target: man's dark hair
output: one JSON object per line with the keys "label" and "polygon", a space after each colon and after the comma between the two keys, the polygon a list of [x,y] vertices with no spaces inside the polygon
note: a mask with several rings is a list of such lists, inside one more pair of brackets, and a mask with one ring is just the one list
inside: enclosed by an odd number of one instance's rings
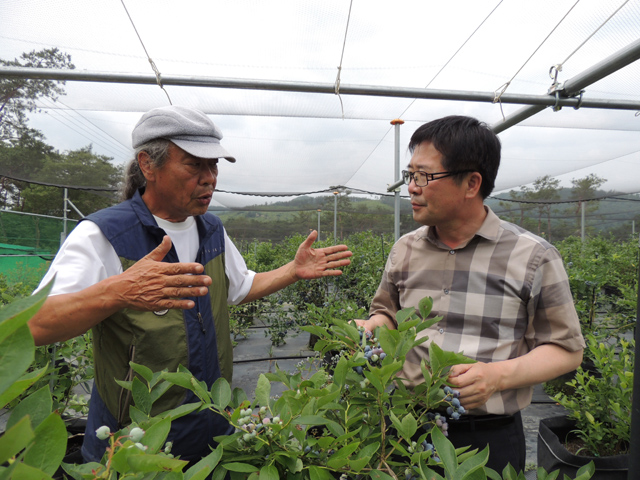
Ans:
{"label": "man's dark hair", "polygon": [[[447,116],[424,124],[415,131],[410,140],[408,149],[412,153],[423,142],[431,143],[442,155],[442,165],[445,171],[457,171],[470,170],[479,172],[482,177],[481,194],[483,199],[487,198],[493,190],[500,162],[501,143],[497,136],[488,125],[474,118],[465,116]],[[454,177],[459,183],[463,179]]]}

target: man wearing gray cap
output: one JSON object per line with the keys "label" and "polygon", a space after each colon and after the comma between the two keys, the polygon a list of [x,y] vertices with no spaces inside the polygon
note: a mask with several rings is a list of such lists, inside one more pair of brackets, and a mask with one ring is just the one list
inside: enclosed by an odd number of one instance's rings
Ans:
{"label": "man wearing gray cap", "polygon": [[[104,424],[114,431],[130,423],[129,408],[133,402],[128,391],[119,386],[115,380],[131,381],[135,376],[129,362],[145,365],[154,372],[166,369],[173,372],[182,364],[209,387],[221,376],[230,382],[232,373],[232,349],[229,327],[228,305],[249,302],[279,290],[299,280],[342,274],[337,268],[348,265],[351,254],[344,245],[318,249],[310,248],[318,234],[314,231],[300,246],[293,261],[273,271],[257,273],[248,270],[242,257],[227,235],[219,219],[207,211],[217,182],[218,158],[236,161],[220,144],[222,133],[204,113],[186,107],[172,106],[152,110],[143,115],[133,131],[134,158],[127,167],[122,203],[95,213],[82,220],[64,242],[39,288],[55,278],[52,292],[40,310],[28,323],[37,345],[67,340],[92,329],[94,346],[95,378],[82,453],[85,461],[100,461],[108,442],[98,439],[94,431]],[[172,453],[190,461],[196,461],[209,453],[215,436],[231,433],[232,429],[222,417],[206,411],[174,419],[168,440],[174,442]],[[153,415],[196,400],[192,393],[174,386],[153,405]]]}

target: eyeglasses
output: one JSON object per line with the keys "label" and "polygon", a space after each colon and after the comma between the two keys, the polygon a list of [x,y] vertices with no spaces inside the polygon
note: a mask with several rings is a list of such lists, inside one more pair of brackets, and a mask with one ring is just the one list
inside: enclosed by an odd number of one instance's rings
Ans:
{"label": "eyeglasses", "polygon": [[416,186],[421,187],[427,186],[429,182],[459,174],[468,173],[475,171],[476,170],[463,170],[455,172],[447,172],[429,173],[422,171],[408,172],[410,171],[403,170],[402,173],[403,179],[405,184],[409,185],[412,179],[415,183]]}

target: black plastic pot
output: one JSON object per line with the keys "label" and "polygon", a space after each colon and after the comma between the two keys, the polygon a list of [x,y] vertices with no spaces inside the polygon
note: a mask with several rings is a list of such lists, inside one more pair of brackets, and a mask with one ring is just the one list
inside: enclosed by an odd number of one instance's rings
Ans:
{"label": "black plastic pot", "polygon": [[592,480],[627,480],[629,464],[629,455],[621,455],[602,457],[579,456],[571,453],[564,447],[564,440],[575,427],[575,423],[566,416],[558,416],[540,420],[538,436],[537,455],[538,467],[543,467],[546,472],[560,471],[558,478],[562,478],[565,474],[573,478],[580,467],[593,461],[596,469]]}

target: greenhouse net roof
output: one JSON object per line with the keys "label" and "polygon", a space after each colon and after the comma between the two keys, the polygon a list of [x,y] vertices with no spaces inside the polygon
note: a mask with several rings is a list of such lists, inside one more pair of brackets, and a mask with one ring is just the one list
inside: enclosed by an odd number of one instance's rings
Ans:
{"label": "greenhouse net roof", "polygon": [[[327,85],[324,93],[264,89],[187,86],[85,81],[67,81],[59,100],[39,99],[37,112],[30,115],[30,126],[43,132],[48,143],[64,152],[91,144],[94,151],[121,165],[132,157],[130,133],[143,111],[170,104],[191,106],[207,112],[224,133],[223,145],[239,159],[236,164],[221,163],[215,204],[232,207],[265,201],[269,195],[287,196],[332,191],[337,185],[362,194],[387,194],[387,186],[394,183],[395,129],[390,122],[397,117],[405,122],[399,128],[400,167],[410,161],[406,148],[410,136],[421,123],[446,115],[464,113],[494,126],[524,105],[501,101],[508,95],[546,95],[555,79],[562,84],[637,42],[640,30],[640,0],[542,0],[537,2],[466,0],[452,2],[352,0],[294,1],[133,1],[89,2],[78,0],[1,0],[0,59],[11,60],[26,52],[54,47],[70,55],[76,71],[156,78],[153,66],[162,78],[233,79],[238,84]],[[494,197],[548,174],[560,180],[562,186],[571,186],[571,180],[595,174],[607,180],[601,189],[624,193],[640,193],[640,62],[634,61],[584,88],[583,99],[637,104],[637,109],[550,107],[500,133],[504,154]],[[493,97],[493,101],[418,99],[409,96],[353,95],[348,88],[356,85],[393,91],[412,89],[446,92],[478,92]]]}

